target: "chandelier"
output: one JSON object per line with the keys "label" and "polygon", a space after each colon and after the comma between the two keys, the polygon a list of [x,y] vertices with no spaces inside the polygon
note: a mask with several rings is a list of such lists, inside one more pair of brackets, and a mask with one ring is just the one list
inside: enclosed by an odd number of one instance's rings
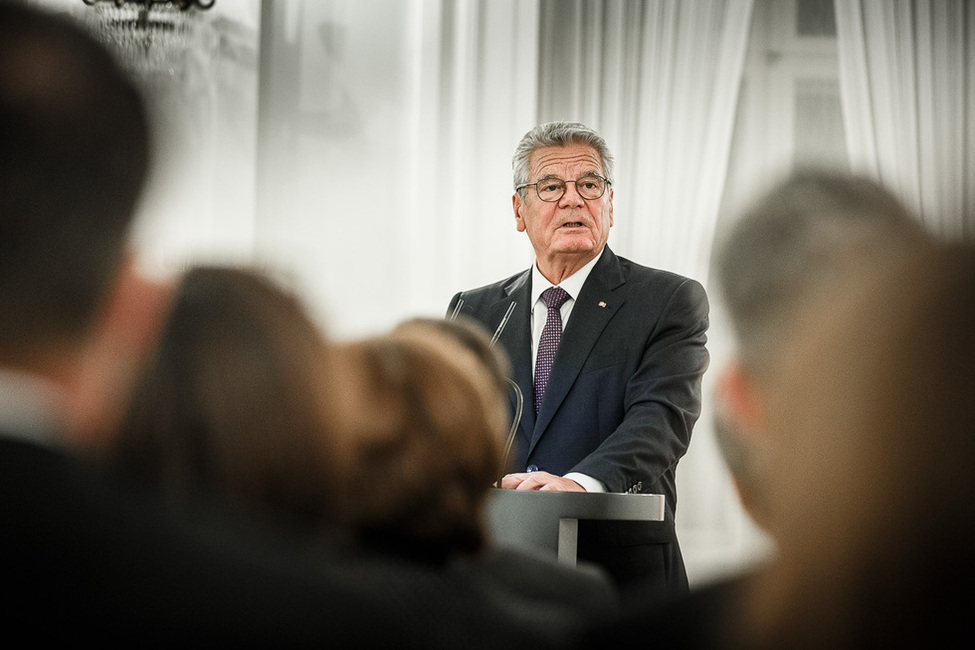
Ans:
{"label": "chandelier", "polygon": [[209,0],[209,2],[202,0],[82,0],[86,5],[93,6],[100,3],[112,3],[118,7],[122,7],[127,4],[132,5],[139,5],[147,11],[155,5],[164,5],[171,6],[183,11],[194,8],[203,9],[209,9],[215,4],[215,0]]}
{"label": "chandelier", "polygon": [[85,5],[92,7],[95,13],[92,17],[98,35],[118,52],[125,63],[137,72],[149,75],[164,71],[173,74],[185,52],[194,44],[198,46],[201,38],[199,21],[193,18],[198,12],[212,8],[217,0],[81,0]]}

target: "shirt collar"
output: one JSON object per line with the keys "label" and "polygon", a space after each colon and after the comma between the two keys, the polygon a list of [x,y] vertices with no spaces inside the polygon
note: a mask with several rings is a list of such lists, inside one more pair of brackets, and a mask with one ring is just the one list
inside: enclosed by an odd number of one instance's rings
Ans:
{"label": "shirt collar", "polygon": [[[572,300],[576,299],[593,268],[605,251],[605,245],[601,252],[585,265],[558,285],[567,292]],[[532,276],[530,302],[532,306],[536,304],[543,292],[554,285],[539,271],[536,260],[532,267]]]}

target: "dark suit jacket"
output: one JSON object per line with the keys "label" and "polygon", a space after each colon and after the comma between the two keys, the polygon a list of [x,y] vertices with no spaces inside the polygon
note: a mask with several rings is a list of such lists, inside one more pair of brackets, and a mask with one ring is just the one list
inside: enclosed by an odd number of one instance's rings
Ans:
{"label": "dark suit jacket", "polygon": [[[619,582],[648,576],[663,586],[686,586],[686,578],[673,524],[676,505],[675,469],[688,446],[693,426],[700,414],[702,376],[710,360],[705,347],[709,302],[699,282],[668,272],[644,267],[617,256],[607,247],[583,286],[574,305],[553,364],[546,395],[536,418],[531,401],[533,378],[531,343],[530,269],[493,284],[455,295],[446,313],[452,313],[459,299],[463,301],[461,313],[474,317],[494,333],[512,302],[517,304],[498,340],[511,359],[515,381],[525,397],[525,406],[515,439],[510,465],[511,471],[525,471],[529,466],[558,475],[577,471],[601,480],[611,492],[658,493],[666,496],[667,521],[657,524],[602,523],[580,531],[579,557],[604,564]],[[664,545],[651,552],[656,558],[631,558],[614,567],[623,547]],[[590,556],[585,547],[603,547],[602,557]]]}

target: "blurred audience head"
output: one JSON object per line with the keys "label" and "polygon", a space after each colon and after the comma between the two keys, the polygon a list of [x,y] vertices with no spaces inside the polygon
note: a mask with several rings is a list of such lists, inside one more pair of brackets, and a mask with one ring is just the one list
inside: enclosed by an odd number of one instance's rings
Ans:
{"label": "blurred audience head", "polygon": [[502,347],[492,345],[490,334],[480,322],[468,316],[459,315],[452,319],[430,318],[418,317],[401,322],[393,329],[393,335],[399,337],[421,337],[427,340],[439,341],[446,335],[460,343],[476,356],[493,379],[499,391],[506,394],[509,389],[509,378],[511,374],[510,362]]}
{"label": "blurred audience head", "polygon": [[76,447],[96,446],[116,425],[134,377],[146,355],[168,303],[168,287],[139,275],[128,249],[128,234],[147,175],[151,156],[148,116],[139,90],[110,53],[83,27],[66,17],[19,3],[3,2],[0,7],[0,294],[0,365],[12,371],[30,374],[46,383],[48,403],[59,437]]}
{"label": "blurred audience head", "polygon": [[[715,432],[744,507],[763,528],[768,523],[765,503],[769,491],[765,482],[768,461],[765,441],[759,432],[765,415],[765,393],[783,367],[781,350],[795,335],[795,315],[819,294],[843,295],[852,276],[862,269],[894,259],[926,239],[922,227],[894,195],[876,182],[860,177],[812,170],[798,172],[771,189],[719,236],[711,265],[716,285],[716,302],[725,308],[735,337],[732,358],[719,372],[715,404]],[[819,318],[826,322],[833,318],[833,301],[822,301]]]}
{"label": "blurred audience head", "polygon": [[327,425],[329,417],[328,345],[300,300],[261,271],[200,265],[187,271],[179,283],[174,303],[157,349],[140,382],[114,450],[120,464],[134,475],[152,479],[175,491],[200,493],[226,501],[241,509],[288,519],[315,528],[327,519],[328,473]]}
{"label": "blurred audience head", "polygon": [[76,345],[89,334],[122,263],[128,230],[148,169],[150,155],[148,118],[139,92],[109,52],[68,19],[5,1],[0,8],[0,257],[0,362],[23,365],[52,347]]}
{"label": "blurred audience head", "polygon": [[339,380],[344,406],[331,431],[333,463],[339,488],[334,493],[338,518],[366,543],[392,548],[427,560],[440,561],[455,553],[477,553],[487,546],[484,516],[489,487],[500,473],[502,444],[506,431],[506,412],[496,377],[487,372],[480,357],[451,334],[429,330],[419,335],[413,331],[349,342],[339,349]]}
{"label": "blurred audience head", "polygon": [[296,526],[305,531],[345,531],[354,541],[423,559],[444,560],[453,552],[476,553],[486,546],[483,518],[488,489],[500,472],[500,448],[505,435],[506,409],[498,378],[485,364],[503,362],[492,354],[482,358],[480,331],[457,324],[405,323],[392,334],[334,344],[328,343],[299,300],[264,275],[253,270],[200,266],[187,271],[181,281],[158,348],[140,384],[113,451],[120,466],[133,476],[156,481],[178,494],[193,493],[228,502],[240,511]]}
{"label": "blurred audience head", "polygon": [[[767,485],[770,529],[777,542],[777,558],[749,602],[751,612],[745,619],[766,647],[822,648],[905,647],[968,647],[975,637],[971,585],[975,579],[975,561],[970,550],[975,542],[975,412],[970,408],[975,382],[975,345],[975,248],[967,243],[925,246],[884,264],[856,266],[844,294],[821,297],[803,309],[783,357],[783,370],[769,394],[765,424],[771,461]],[[829,304],[830,319],[822,320],[824,302]]]}
{"label": "blurred audience head", "polygon": [[847,280],[850,265],[873,259],[881,260],[896,256],[897,248],[923,235],[920,223],[891,192],[878,183],[864,177],[825,171],[805,170],[789,176],[755,201],[717,237],[712,263],[717,296],[728,313],[735,337],[736,355],[756,375],[775,363],[781,339],[789,337],[789,318],[814,292],[831,284],[837,287]]}

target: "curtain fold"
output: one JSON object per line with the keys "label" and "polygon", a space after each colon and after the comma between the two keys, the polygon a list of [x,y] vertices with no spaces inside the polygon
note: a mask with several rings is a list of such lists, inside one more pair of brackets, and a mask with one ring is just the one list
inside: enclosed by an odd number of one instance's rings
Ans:
{"label": "curtain fold", "polygon": [[975,70],[975,4],[960,0],[835,0],[843,112],[852,169],[866,173],[891,186],[934,232],[947,236],[971,235],[975,229],[975,106],[971,78]]}
{"label": "curtain fold", "polygon": [[412,312],[442,314],[453,292],[492,282],[529,266],[533,257],[527,239],[517,233],[511,204],[512,186],[511,158],[518,141],[536,122],[538,30],[538,3],[533,0],[414,0],[413,9],[410,126],[410,158],[406,166],[410,189],[407,249],[410,257],[404,271],[408,279],[409,307]]}
{"label": "curtain fold", "polygon": [[602,133],[618,158],[614,205],[616,217],[610,243],[621,254],[648,265],[671,270],[705,281],[711,240],[724,185],[742,69],[750,25],[753,0],[637,0],[608,3],[563,2],[543,0],[541,8],[542,35],[539,89],[539,120],[570,119],[585,122]]}

